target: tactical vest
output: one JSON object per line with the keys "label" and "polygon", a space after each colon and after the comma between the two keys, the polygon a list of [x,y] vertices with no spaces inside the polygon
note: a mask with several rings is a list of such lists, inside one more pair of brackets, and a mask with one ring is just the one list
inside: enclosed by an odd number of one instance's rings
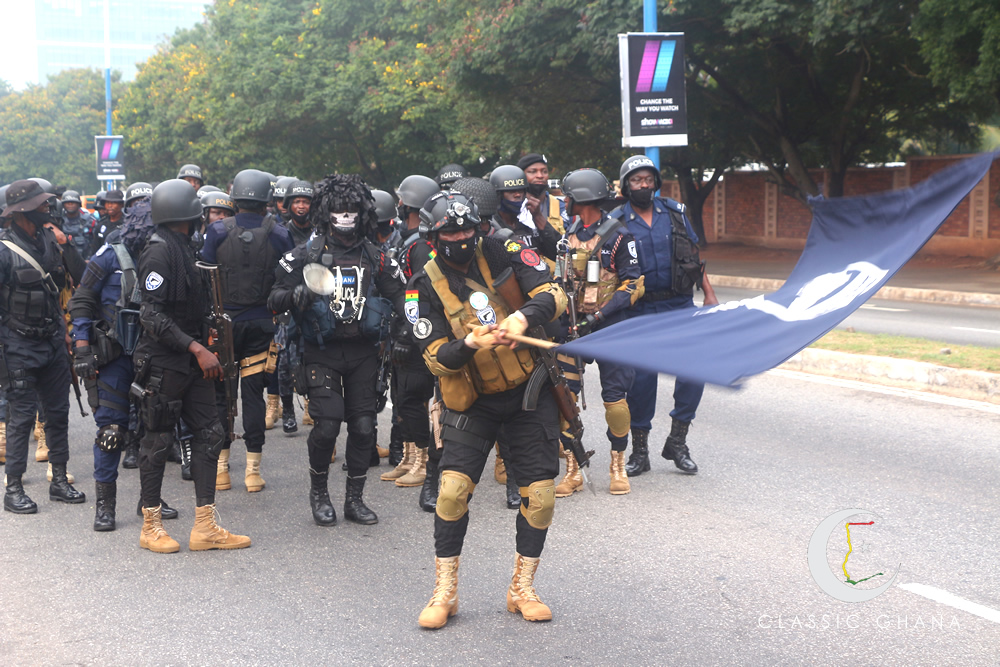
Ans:
{"label": "tactical vest", "polygon": [[562,235],[565,233],[564,222],[562,217],[559,199],[553,195],[548,194],[549,207],[547,223],[551,225]]}
{"label": "tactical vest", "polygon": [[62,231],[70,238],[72,244],[81,255],[81,257],[86,258],[89,250],[90,243],[86,235],[90,227],[89,223],[91,219],[85,219],[83,215],[79,215],[75,218],[63,217]]}
{"label": "tactical vest", "polygon": [[277,260],[276,252],[269,238],[276,225],[273,217],[267,216],[259,227],[251,229],[239,227],[234,217],[225,218],[222,222],[226,230],[226,237],[219,245],[216,252],[216,259],[224,278],[224,304],[241,308],[248,308],[265,305],[275,280],[274,266]]}
{"label": "tactical vest", "polygon": [[[617,242],[612,251],[613,257],[622,237],[617,231],[622,225],[622,221],[610,218],[599,223],[592,238],[585,242],[580,240],[576,233],[577,227],[573,226],[566,238],[570,246],[570,265],[575,292],[578,296],[576,307],[578,313],[592,314],[604,307],[621,284],[616,271],[605,268],[600,261],[600,249],[611,235],[617,235]],[[587,263],[592,260],[597,261],[599,268],[598,280],[594,282],[587,282]]]}
{"label": "tactical vest", "polygon": [[[671,290],[677,294],[692,295],[696,284],[700,289],[702,265],[698,248],[687,232],[683,214],[683,204],[674,202],[679,210],[668,203],[665,207],[671,222]],[[624,221],[624,209],[620,206],[610,213],[610,218]]]}
{"label": "tactical vest", "polygon": [[[458,373],[438,377],[444,403],[450,409],[460,411],[468,409],[480,394],[495,394],[515,388],[528,380],[534,368],[534,361],[530,351],[523,347],[514,351],[504,345],[493,349],[481,349],[476,352],[472,360]],[[502,297],[490,288],[469,278],[464,280],[473,293],[485,294],[488,304],[477,309],[467,300],[462,302],[451,290],[448,281],[437,264],[436,259],[432,259],[425,265],[424,269],[444,307],[446,317],[456,338],[462,341],[470,330],[466,324],[482,325],[484,318],[499,323],[512,312]],[[477,246],[475,259],[485,283],[492,286],[493,278],[480,246]]]}
{"label": "tactical vest", "polygon": [[137,278],[137,269],[129,251],[122,243],[113,243],[109,245],[115,253],[122,273],[120,284],[120,294],[115,306],[114,318],[109,320],[110,328],[109,332],[127,355],[131,356],[137,343],[140,332],[139,310],[141,295]]}
{"label": "tactical vest", "polygon": [[60,283],[65,284],[65,271],[63,267],[59,248],[53,241],[44,243],[44,253],[40,261],[33,263],[19,253],[31,254],[13,232],[7,230],[0,237],[12,256],[12,283],[0,285],[0,299],[6,311],[3,315],[4,324],[25,338],[38,339],[49,338],[60,329],[59,318],[63,316],[59,303]]}
{"label": "tactical vest", "polygon": [[358,249],[361,256],[344,252],[337,253],[325,252],[326,237],[321,235],[309,240],[306,263],[319,263],[335,273],[340,269],[343,298],[338,301],[335,294],[316,297],[310,310],[303,314],[299,328],[304,339],[321,347],[335,340],[356,339],[366,339],[376,343],[387,335],[388,319],[391,315],[391,303],[379,296],[375,287],[375,275],[379,268],[370,254],[367,240]]}
{"label": "tactical vest", "polygon": [[410,253],[416,243],[425,240],[417,230],[413,230],[405,239],[401,236],[401,241],[395,249],[392,255],[396,260],[402,270],[404,277],[408,279],[412,277],[413,271],[410,262]]}

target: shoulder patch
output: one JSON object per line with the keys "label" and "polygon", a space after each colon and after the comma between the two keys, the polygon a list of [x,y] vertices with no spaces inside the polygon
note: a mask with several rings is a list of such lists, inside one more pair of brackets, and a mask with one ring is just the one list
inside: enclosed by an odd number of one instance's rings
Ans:
{"label": "shoulder patch", "polygon": [[415,322],[413,324],[413,335],[418,339],[422,340],[429,337],[433,328],[431,322],[426,318],[420,318]]}
{"label": "shoulder patch", "polygon": [[154,291],[160,287],[163,283],[164,279],[161,275],[154,271],[151,271],[147,276],[145,282],[145,287],[147,291]]}
{"label": "shoulder patch", "polygon": [[535,267],[539,265],[541,261],[538,254],[533,250],[529,248],[521,250],[520,258],[523,263],[528,266]]}
{"label": "shoulder patch", "polygon": [[103,244],[98,250],[95,254],[94,256],[96,257],[100,256],[111,247],[107,244]]}
{"label": "shoulder patch", "polygon": [[637,251],[636,246],[634,240],[628,242],[627,247],[629,253],[633,258],[637,259]]}
{"label": "shoulder patch", "polygon": [[508,240],[505,244],[505,249],[509,252],[517,252],[521,250],[522,246],[514,240]]}

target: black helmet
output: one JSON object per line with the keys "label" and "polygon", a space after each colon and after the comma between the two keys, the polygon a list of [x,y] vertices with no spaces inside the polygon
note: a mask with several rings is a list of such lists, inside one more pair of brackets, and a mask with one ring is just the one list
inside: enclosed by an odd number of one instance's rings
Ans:
{"label": "black helmet", "polygon": [[27,179],[38,183],[42,190],[47,193],[51,194],[55,194],[53,184],[52,186],[51,182],[45,179],[37,177],[34,177]]}
{"label": "black helmet", "polygon": [[443,186],[452,183],[457,180],[468,176],[468,171],[461,165],[456,163],[452,163],[444,166],[439,170],[436,181],[439,186]]}
{"label": "black helmet", "polygon": [[283,176],[276,179],[273,191],[273,196],[275,200],[284,200],[286,196],[286,191],[289,185],[298,180],[296,178],[288,176]]}
{"label": "black helmet", "polygon": [[306,197],[312,200],[314,196],[314,189],[311,183],[293,178],[286,186],[283,198],[283,205],[287,208],[293,199],[297,197]]}
{"label": "black helmet", "polygon": [[269,179],[272,190],[276,186],[277,182],[277,177],[269,172],[262,171]]}
{"label": "black helmet", "polygon": [[78,192],[74,190],[66,190],[63,194],[61,201],[63,203],[73,202],[78,204],[82,204],[82,201]]}
{"label": "black helmet", "polygon": [[204,181],[202,171],[198,165],[192,164],[185,164],[180,169],[176,178],[178,179],[189,178],[195,178],[203,183]]}
{"label": "black helmet", "polygon": [[105,200],[106,196],[106,191],[99,191],[95,196],[95,209],[100,209],[104,207]]}
{"label": "black helmet", "polygon": [[396,204],[394,199],[391,194],[383,190],[375,189],[371,191],[374,198],[377,217],[380,224],[390,221],[396,216]]}
{"label": "black helmet", "polygon": [[234,178],[231,195],[233,200],[245,200],[254,202],[265,203],[269,202],[271,197],[272,179],[271,175],[256,169],[248,169],[240,171]]}
{"label": "black helmet", "polygon": [[520,168],[514,165],[502,165],[494,169],[490,176],[490,183],[494,188],[497,193],[501,192],[523,190],[527,190],[527,184],[525,172]]}
{"label": "black helmet", "polygon": [[403,179],[396,191],[397,196],[401,205],[417,209],[421,208],[424,204],[431,196],[440,191],[438,184],[432,179],[422,175],[410,175]]}
{"label": "black helmet", "polygon": [[200,197],[209,192],[223,192],[219,187],[212,185],[204,185],[198,189],[197,193]]}
{"label": "black helmet", "polygon": [[154,188],[151,197],[151,205],[152,221],[156,225],[194,220],[200,218],[202,211],[202,205],[195,191],[188,182],[178,179],[171,179],[161,183]]}
{"label": "black helmet", "polygon": [[476,204],[481,217],[490,217],[496,213],[499,198],[495,189],[489,182],[481,178],[467,177],[454,182],[451,188],[451,192],[464,194],[468,199]]}
{"label": "black helmet", "polygon": [[204,209],[213,208],[220,208],[229,211],[231,215],[235,215],[236,211],[233,202],[227,194],[223,192],[208,192],[201,195],[200,200]]}
{"label": "black helmet", "polygon": [[644,155],[634,155],[625,160],[622,165],[620,171],[620,180],[619,187],[623,197],[628,197],[628,177],[638,171],[644,169],[648,169],[653,172],[655,181],[654,190],[659,190],[662,184],[659,170],[651,159]]}
{"label": "black helmet", "polygon": [[153,188],[149,183],[143,182],[137,182],[132,184],[126,189],[124,198],[126,206],[133,200],[143,197],[151,196]]}
{"label": "black helmet", "polygon": [[461,193],[443,191],[431,197],[420,211],[421,226],[426,226],[428,233],[459,230],[478,227],[481,221],[476,204]]}
{"label": "black helmet", "polygon": [[610,185],[607,179],[600,171],[590,168],[584,168],[569,172],[562,180],[562,188],[564,195],[577,203],[592,203],[597,204],[607,199],[610,193]]}

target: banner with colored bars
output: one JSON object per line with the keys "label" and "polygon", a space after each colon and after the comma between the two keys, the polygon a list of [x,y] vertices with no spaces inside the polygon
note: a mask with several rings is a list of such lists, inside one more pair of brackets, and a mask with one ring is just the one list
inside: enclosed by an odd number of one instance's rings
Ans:
{"label": "banner with colored bars", "polygon": [[124,162],[122,156],[123,136],[95,136],[96,160],[96,170],[97,178],[101,180],[124,180],[125,176]]}
{"label": "banner with colored bars", "polygon": [[620,56],[623,134],[622,147],[681,146],[687,144],[686,101],[684,70],[684,33],[627,33],[619,36],[619,52]]}

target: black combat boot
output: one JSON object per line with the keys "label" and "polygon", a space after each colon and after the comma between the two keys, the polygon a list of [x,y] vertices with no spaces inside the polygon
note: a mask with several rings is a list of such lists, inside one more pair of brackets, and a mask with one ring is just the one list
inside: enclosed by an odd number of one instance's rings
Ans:
{"label": "black combat boot", "polygon": [[[161,520],[168,520],[177,519],[179,515],[177,510],[168,506],[166,502],[161,497],[160,502],[161,509],[160,516]],[[143,517],[141,497],[137,504],[137,509],[136,514]]]}
{"label": "black combat boot", "polygon": [[[420,508],[427,512],[435,512],[436,508],[436,499],[438,494],[440,473],[439,466],[439,460],[429,456],[426,465],[426,474],[419,497],[418,503]],[[435,446],[431,443],[430,447]]]}
{"label": "black combat boot", "polygon": [[283,408],[282,417],[282,429],[285,434],[291,434],[297,432],[298,428],[294,408],[290,400]]}
{"label": "black combat boot", "polygon": [[671,432],[666,441],[661,454],[663,458],[674,461],[676,467],[682,472],[688,474],[695,474],[699,469],[690,457],[688,448],[686,444],[686,437],[691,422],[683,422],[673,418]]}
{"label": "black combat boot", "polygon": [[337,520],[335,511],[328,492],[328,471],[320,473],[310,469],[311,486],[309,496],[314,521],[317,525],[324,526],[335,525]]}
{"label": "black combat boot", "polygon": [[4,500],[4,510],[7,511],[20,514],[29,514],[37,512],[37,506],[24,491],[21,479],[21,476],[8,475]]}
{"label": "black combat boot", "polygon": [[404,442],[401,434],[401,430],[398,425],[394,424],[391,429],[389,449],[389,465],[394,468],[402,461],[404,454]]}
{"label": "black combat boot", "polygon": [[116,481],[108,483],[96,482],[96,504],[95,517],[93,525],[93,530],[99,532],[115,531],[116,526]]}
{"label": "black combat boot", "polygon": [[85,502],[86,498],[85,493],[76,490],[67,480],[66,467],[66,463],[52,463],[52,467],[53,475],[49,490],[49,494],[50,500],[76,504]]}
{"label": "black combat boot", "polygon": [[632,429],[632,452],[625,467],[626,474],[630,477],[636,477],[640,475],[644,472],[648,472],[651,468],[649,459],[648,442],[649,430]]}
{"label": "black combat boot", "polygon": [[138,463],[139,439],[136,433],[130,433],[128,437],[128,441],[125,447],[122,462],[122,467],[126,469],[138,469]]}
{"label": "black combat boot", "polygon": [[362,498],[363,491],[367,477],[363,475],[355,477],[349,476],[346,479],[346,493],[344,511],[344,515],[347,520],[364,525],[370,525],[378,523],[377,515],[369,508],[365,504]]}
{"label": "black combat boot", "polygon": [[521,497],[519,488],[509,465],[507,467],[506,492],[506,505],[508,509],[519,509],[521,506]]}

